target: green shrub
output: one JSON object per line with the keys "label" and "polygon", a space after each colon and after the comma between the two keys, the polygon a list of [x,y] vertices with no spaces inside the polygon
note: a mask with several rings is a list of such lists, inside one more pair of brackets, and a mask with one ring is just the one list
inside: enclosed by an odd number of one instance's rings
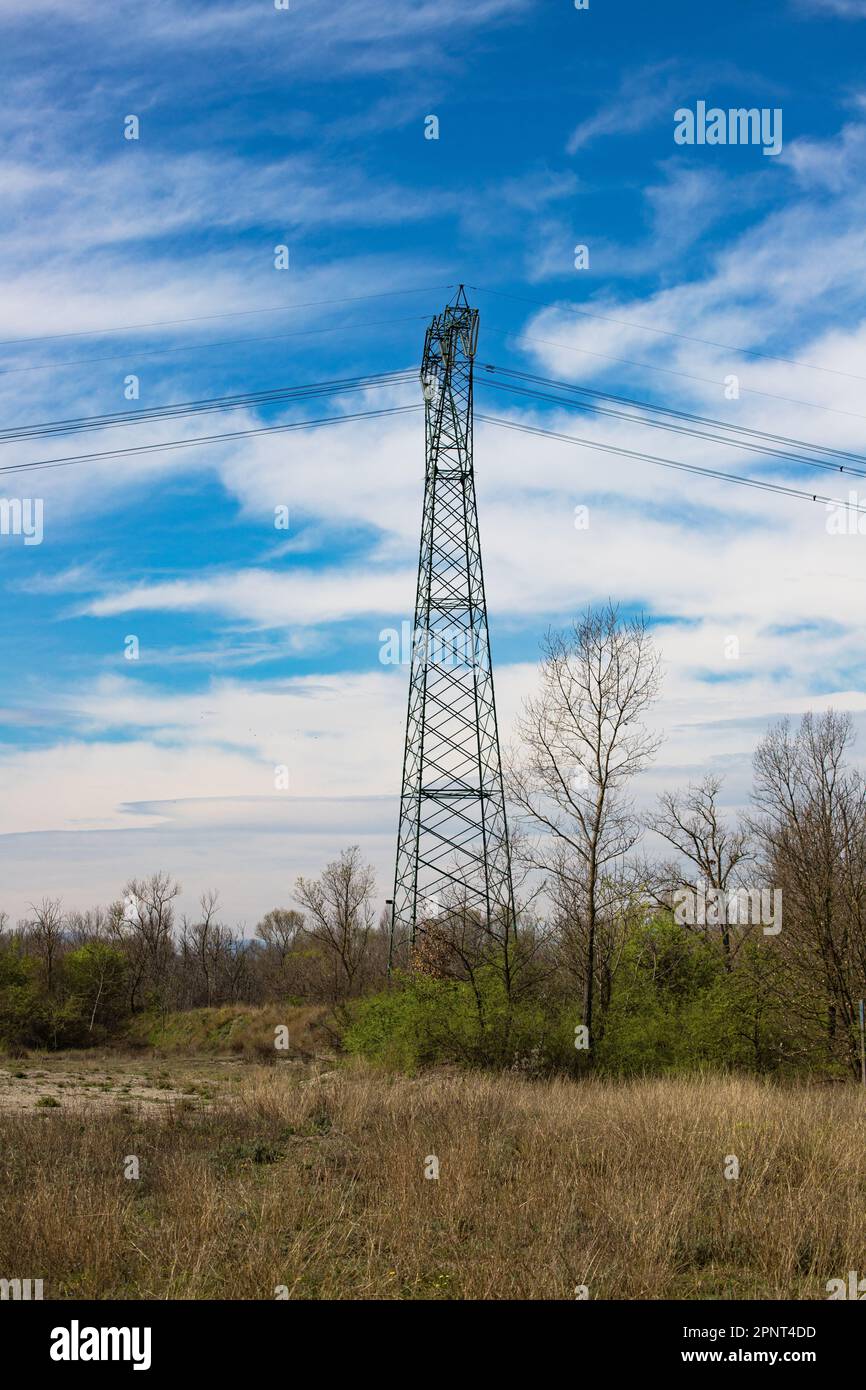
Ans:
{"label": "green shrub", "polygon": [[67,996],[69,1032],[76,1035],[76,1041],[83,1040],[82,1035],[103,1037],[112,1031],[127,1014],[127,992],[128,964],[122,952],[105,942],[92,941],[67,954],[62,963],[61,985]]}
{"label": "green shrub", "polygon": [[357,1001],[342,1041],[346,1050],[394,1069],[411,1072],[435,1064],[454,1064],[462,1066],[507,1066],[539,1071],[576,1066],[574,1045],[575,1006],[552,1008],[541,1000],[509,1002],[498,971],[489,968],[477,972],[474,981],[435,979],[423,975],[397,976],[390,991]]}
{"label": "green shrub", "polygon": [[659,916],[633,930],[626,945],[594,1052],[595,1068],[608,1074],[673,1073],[704,1069],[766,1071],[779,1069],[785,1050],[784,1018],[769,1003],[764,975],[775,968],[766,942],[759,939],[743,942],[729,970],[718,940],[681,930],[669,917]]}
{"label": "green shrub", "polygon": [[4,1049],[14,1052],[24,1048],[41,1045],[48,1036],[50,1024],[48,1003],[42,992],[35,963],[23,954],[18,943],[13,940],[0,943],[0,1044]]}

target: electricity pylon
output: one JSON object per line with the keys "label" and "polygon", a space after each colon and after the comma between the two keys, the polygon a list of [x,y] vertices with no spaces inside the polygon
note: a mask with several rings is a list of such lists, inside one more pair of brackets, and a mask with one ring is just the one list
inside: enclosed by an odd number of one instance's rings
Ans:
{"label": "electricity pylon", "polygon": [[498,923],[508,929],[514,917],[513,890],[473,471],[473,364],[478,332],[478,311],[470,307],[462,285],[454,299],[427,329],[421,373],[425,401],[426,475],[413,639],[391,935],[392,958],[396,941],[414,946],[417,936],[456,910],[488,930]]}

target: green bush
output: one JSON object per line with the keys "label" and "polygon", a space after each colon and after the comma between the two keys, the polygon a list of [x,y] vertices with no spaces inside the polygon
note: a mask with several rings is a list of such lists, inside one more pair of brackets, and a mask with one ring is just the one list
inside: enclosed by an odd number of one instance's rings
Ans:
{"label": "green bush", "polygon": [[479,971],[473,982],[432,978],[421,975],[397,976],[390,991],[355,1002],[351,1021],[342,1038],[346,1050],[392,1068],[411,1072],[435,1064],[508,1066],[539,1071],[576,1066],[574,1045],[575,1006],[552,1008],[541,1000],[509,1002],[498,972],[491,968]]}
{"label": "green bush", "polygon": [[67,1022],[67,1036],[75,1041],[91,1040],[101,1039],[110,1034],[127,1015],[127,961],[120,950],[104,942],[92,941],[69,953],[62,962],[62,988],[65,995],[65,1014]]}
{"label": "green bush", "polygon": [[604,1009],[598,999],[589,1053],[575,1049],[575,1026],[582,1021],[581,1004],[573,997],[537,995],[508,1004],[500,972],[491,967],[478,972],[473,981],[434,979],[421,975],[398,977],[390,991],[355,1002],[343,1043],[348,1051],[395,1069],[412,1072],[436,1064],[509,1067],[532,1073],[592,1071],[621,1076],[715,1070],[781,1071],[795,1069],[802,1046],[768,988],[768,978],[779,966],[762,938],[742,942],[733,961],[726,961],[719,939],[685,931],[662,914],[631,927]]}
{"label": "green bush", "polygon": [[0,943],[0,1047],[13,1052],[30,1047],[60,1047],[86,1045],[103,1041],[124,1015],[126,964],[121,953],[107,944],[94,942],[68,953],[63,959],[57,972],[55,992],[48,994],[41,976],[38,962],[24,954],[18,941],[12,939]]}
{"label": "green bush", "polygon": [[765,941],[745,941],[728,970],[720,941],[684,931],[665,916],[659,916],[633,930],[628,939],[593,1058],[599,1071],[621,1075],[691,1071],[704,1068],[767,1071],[780,1068],[785,1052],[784,1020],[768,1002],[765,974],[775,968]]}
{"label": "green bush", "polygon": [[7,1050],[14,1051],[31,1046],[37,1046],[46,1038],[49,1027],[49,1010],[38,980],[35,963],[24,955],[16,941],[0,942],[0,1044]]}

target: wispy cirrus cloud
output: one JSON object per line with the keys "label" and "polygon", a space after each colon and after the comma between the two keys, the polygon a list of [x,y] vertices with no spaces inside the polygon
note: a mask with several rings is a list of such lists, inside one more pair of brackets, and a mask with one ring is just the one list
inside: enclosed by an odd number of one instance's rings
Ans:
{"label": "wispy cirrus cloud", "polygon": [[[259,83],[265,73],[286,70],[337,80],[342,76],[405,72],[421,63],[465,61],[459,47],[468,31],[509,23],[527,12],[531,0],[481,0],[469,7],[456,0],[422,0],[418,4],[395,6],[387,0],[336,0],[324,7],[316,0],[295,0],[283,11],[268,3],[186,3],[182,0],[157,0],[133,8],[121,24],[112,0],[32,0],[25,13],[14,0],[0,0],[0,22],[21,52],[37,37],[43,62],[65,63],[72,45],[82,44],[82,65],[98,71],[109,67],[121,54],[127,74],[148,69],[155,52],[165,52],[171,67],[187,70],[185,55],[210,53],[243,66],[255,57],[260,66],[257,73],[246,72],[246,83]],[[199,90],[218,81],[211,64],[198,64],[189,76]],[[54,15],[63,23],[53,29],[43,21]],[[34,22],[40,25],[38,35],[31,29]]]}
{"label": "wispy cirrus cloud", "polygon": [[622,79],[618,91],[592,115],[587,117],[578,124],[569,136],[566,147],[568,153],[573,154],[585,148],[598,139],[606,136],[634,134],[657,120],[662,114],[673,111],[672,103],[679,89],[676,64],[671,60],[647,65],[630,73]]}
{"label": "wispy cirrus cloud", "polygon": [[866,18],[866,0],[792,0],[794,8],[802,14],[808,15],[814,13],[819,16],[828,14],[847,19],[859,19]]}

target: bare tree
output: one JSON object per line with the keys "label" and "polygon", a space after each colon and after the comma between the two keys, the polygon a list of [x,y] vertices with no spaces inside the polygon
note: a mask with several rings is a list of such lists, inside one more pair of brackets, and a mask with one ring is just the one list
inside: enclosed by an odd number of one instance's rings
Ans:
{"label": "bare tree", "polygon": [[759,745],[754,757],[756,814],[753,825],[767,872],[783,894],[783,924],[779,942],[792,985],[787,1006],[807,1025],[822,1027],[830,1055],[841,1058],[857,1069],[856,1006],[866,978],[866,785],[861,774],[845,764],[854,734],[849,716],[831,710],[818,716],[806,713],[795,733],[785,719],[769,731]]}
{"label": "bare tree", "polygon": [[334,1002],[350,997],[357,992],[362,982],[375,915],[373,903],[375,892],[375,877],[371,867],[362,863],[359,848],[354,846],[343,851],[338,859],[328,864],[319,879],[314,880],[298,877],[296,884],[297,899],[308,911],[305,934],[321,948],[329,995]]}
{"label": "bare tree", "polygon": [[60,899],[52,899],[44,898],[39,906],[31,905],[33,916],[26,921],[24,926],[29,947],[41,962],[45,981],[46,990],[50,994],[54,992],[56,962],[62,947],[64,938],[64,918]]}
{"label": "bare tree", "polygon": [[305,920],[303,914],[293,909],[275,908],[268,912],[256,926],[256,935],[265,947],[264,973],[268,986],[279,995],[291,993],[298,983],[298,973],[295,965],[299,936],[303,929]]}
{"label": "bare tree", "polygon": [[220,996],[232,1003],[248,998],[250,981],[249,958],[244,924],[240,924],[235,930],[228,927],[221,928],[221,946],[219,962],[218,985]]}
{"label": "bare tree", "polygon": [[191,924],[184,918],[181,935],[181,948],[185,961],[191,964],[201,983],[201,996],[205,1005],[209,1007],[213,1002],[215,985],[219,971],[223,945],[223,931],[217,919],[219,900],[218,892],[209,889],[199,897],[200,915],[198,922]]}
{"label": "bare tree", "polygon": [[109,936],[109,915],[103,907],[97,907],[83,911],[71,911],[66,918],[66,934],[71,945],[78,947],[97,941],[103,941]]}
{"label": "bare tree", "polygon": [[510,796],[542,833],[536,849],[536,863],[571,894],[571,919],[565,927],[583,954],[583,1023],[592,1029],[600,918],[615,911],[622,891],[620,872],[624,859],[640,837],[641,825],[625,792],[629,781],[649,763],[661,740],[645,728],[640,719],[658,695],[659,659],[643,618],[623,619],[612,602],[599,609],[588,609],[568,632],[547,636],[543,650],[540,694],[526,701],[517,726],[523,750],[512,762],[509,773]]}
{"label": "bare tree", "polygon": [[[717,805],[723,781],[718,777],[708,773],[698,784],[690,784],[685,792],[664,793],[658,799],[658,812],[647,819],[651,828],[677,850],[681,860],[660,866],[657,877],[667,897],[676,889],[693,886],[686,874],[696,872],[709,888],[720,890],[725,896],[738,883],[741,866],[752,859],[747,828],[727,825]],[[726,914],[722,924],[722,941],[726,964],[730,967],[732,945]]]}
{"label": "bare tree", "polygon": [[160,871],[143,880],[131,879],[124,889],[123,903],[115,905],[110,915],[112,936],[125,942],[130,965],[130,1008],[134,1010],[139,1000],[139,990],[146,985],[160,993],[167,982],[169,964],[174,953],[173,935],[174,913],[173,902],[180,892],[180,885],[164,872]]}

